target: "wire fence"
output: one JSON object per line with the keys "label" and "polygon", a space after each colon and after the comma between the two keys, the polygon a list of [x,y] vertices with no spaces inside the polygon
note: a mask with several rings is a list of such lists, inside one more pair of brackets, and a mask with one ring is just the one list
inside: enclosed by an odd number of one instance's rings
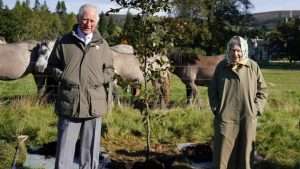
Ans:
{"label": "wire fence", "polygon": [[[16,98],[17,97],[38,96],[38,91],[37,93],[38,88],[44,87],[47,88],[44,84],[38,86],[34,81],[33,75],[29,75],[24,78],[12,81],[0,81],[0,103],[6,101],[6,99]],[[298,87],[300,82],[300,76],[297,78],[287,78],[283,82],[282,79],[275,79],[279,75],[275,73],[269,73],[266,81],[268,85],[269,89],[269,99],[277,100],[286,98],[291,97],[296,94],[296,95],[300,95],[300,88]],[[176,75],[172,75],[170,87],[169,100],[170,104],[184,105],[186,102],[186,86],[182,82]],[[130,97],[132,96],[129,90],[121,89],[119,87],[118,92],[122,92],[118,95],[122,98],[120,99],[126,100],[126,102],[130,102]],[[205,86],[204,88],[198,87],[198,92],[199,90],[201,100],[207,102],[207,89]],[[208,78],[203,78],[199,77],[194,81],[206,81],[211,80]],[[202,65],[197,67],[203,69],[213,67],[209,65]],[[34,75],[37,77],[45,77],[45,75]],[[51,93],[47,95],[52,97],[56,93]],[[184,68],[184,66],[180,66],[176,65],[176,68]],[[188,78],[180,78],[183,80],[191,80]],[[288,84],[289,88],[284,87]],[[51,85],[51,87],[59,87],[55,86]],[[197,66],[189,66],[191,67],[195,67]]]}

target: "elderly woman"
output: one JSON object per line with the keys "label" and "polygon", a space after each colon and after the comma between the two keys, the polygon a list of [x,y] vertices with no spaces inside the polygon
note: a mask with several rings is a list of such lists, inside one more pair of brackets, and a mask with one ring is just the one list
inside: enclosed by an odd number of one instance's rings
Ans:
{"label": "elderly woman", "polygon": [[248,48],[247,41],[241,37],[237,36],[234,36],[227,45],[226,58],[218,64],[208,87],[208,95],[211,108],[215,116],[214,131],[214,149],[213,164],[215,169],[251,169],[251,164],[250,157],[253,146],[255,142],[257,117],[261,115],[267,100],[267,86],[260,69],[257,63],[248,58]]}

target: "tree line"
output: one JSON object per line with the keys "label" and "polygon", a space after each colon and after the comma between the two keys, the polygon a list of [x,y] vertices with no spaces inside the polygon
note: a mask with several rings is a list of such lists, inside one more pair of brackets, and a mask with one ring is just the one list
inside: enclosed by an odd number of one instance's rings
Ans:
{"label": "tree line", "polygon": [[[199,0],[174,0],[170,2],[172,7],[165,16],[159,16],[159,23],[166,28],[162,31],[167,31],[168,36],[160,41],[170,41],[173,43],[172,50],[184,50],[204,55],[213,55],[223,53],[225,50],[226,44],[232,36],[237,35],[249,38],[261,37],[268,41],[269,47],[269,52],[272,58],[278,58],[287,57],[291,60],[299,60],[300,50],[297,46],[300,41],[299,18],[291,18],[287,21],[279,17],[277,26],[270,31],[254,28],[251,24],[254,19],[250,11],[254,8],[249,0],[224,0],[226,1],[210,0],[205,1]],[[63,34],[70,31],[72,27],[77,21],[75,13],[67,13],[67,7],[63,1],[58,1],[54,12],[50,11],[47,5],[46,0],[41,4],[39,0],[35,0],[32,8],[29,0],[21,2],[17,0],[14,7],[10,9],[0,0],[0,36],[4,36],[7,42],[14,42],[31,39],[39,40],[48,39],[54,39]],[[121,19],[115,15],[111,14],[108,16],[103,11],[100,15],[100,20],[98,26],[98,30],[111,46],[122,43],[128,44],[132,44],[136,43],[136,20],[137,16],[129,12]]]}
{"label": "tree line", "polygon": [[76,22],[76,15],[72,13],[68,14],[66,11],[66,7],[64,1],[58,1],[56,8],[56,12],[51,13],[47,5],[45,0],[43,4],[42,4],[37,0],[35,2],[32,9],[30,6],[30,0],[23,1],[22,3],[18,0],[16,2],[14,8],[10,9],[0,0],[0,24],[1,22],[0,31],[0,36],[4,36],[7,42],[14,42],[32,39],[38,40],[47,39],[54,39],[60,35],[69,31]]}

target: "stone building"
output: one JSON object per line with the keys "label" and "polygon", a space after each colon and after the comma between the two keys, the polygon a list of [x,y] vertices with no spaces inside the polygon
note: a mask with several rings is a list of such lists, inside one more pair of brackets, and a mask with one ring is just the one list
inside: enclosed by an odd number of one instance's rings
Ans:
{"label": "stone building", "polygon": [[267,41],[263,39],[260,39],[257,37],[253,39],[247,39],[248,43],[249,57],[254,60],[259,61],[268,61],[270,60],[268,43]]}

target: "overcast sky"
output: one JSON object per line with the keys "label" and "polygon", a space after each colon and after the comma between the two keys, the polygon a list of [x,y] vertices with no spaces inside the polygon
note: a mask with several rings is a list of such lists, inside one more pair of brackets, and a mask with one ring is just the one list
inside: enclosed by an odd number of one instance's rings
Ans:
{"label": "overcast sky", "polygon": [[[255,7],[252,11],[252,13],[263,12],[278,10],[300,10],[300,0],[250,0],[254,6]],[[111,8],[115,8],[119,6],[113,1],[109,0],[64,0],[65,3],[67,8],[67,12],[72,12],[77,13],[80,6],[85,3],[89,3],[93,4],[97,6],[100,12],[102,11],[105,12],[109,10]],[[48,6],[50,10],[50,11],[54,12],[58,0],[46,0]],[[11,8],[15,5],[16,0],[2,0],[4,4]],[[31,0],[31,5],[32,7],[35,1],[36,0]],[[120,13],[124,14],[128,11],[124,10]],[[38,1],[42,4],[45,0],[40,0]],[[25,0],[20,0],[20,2],[24,1]]]}

